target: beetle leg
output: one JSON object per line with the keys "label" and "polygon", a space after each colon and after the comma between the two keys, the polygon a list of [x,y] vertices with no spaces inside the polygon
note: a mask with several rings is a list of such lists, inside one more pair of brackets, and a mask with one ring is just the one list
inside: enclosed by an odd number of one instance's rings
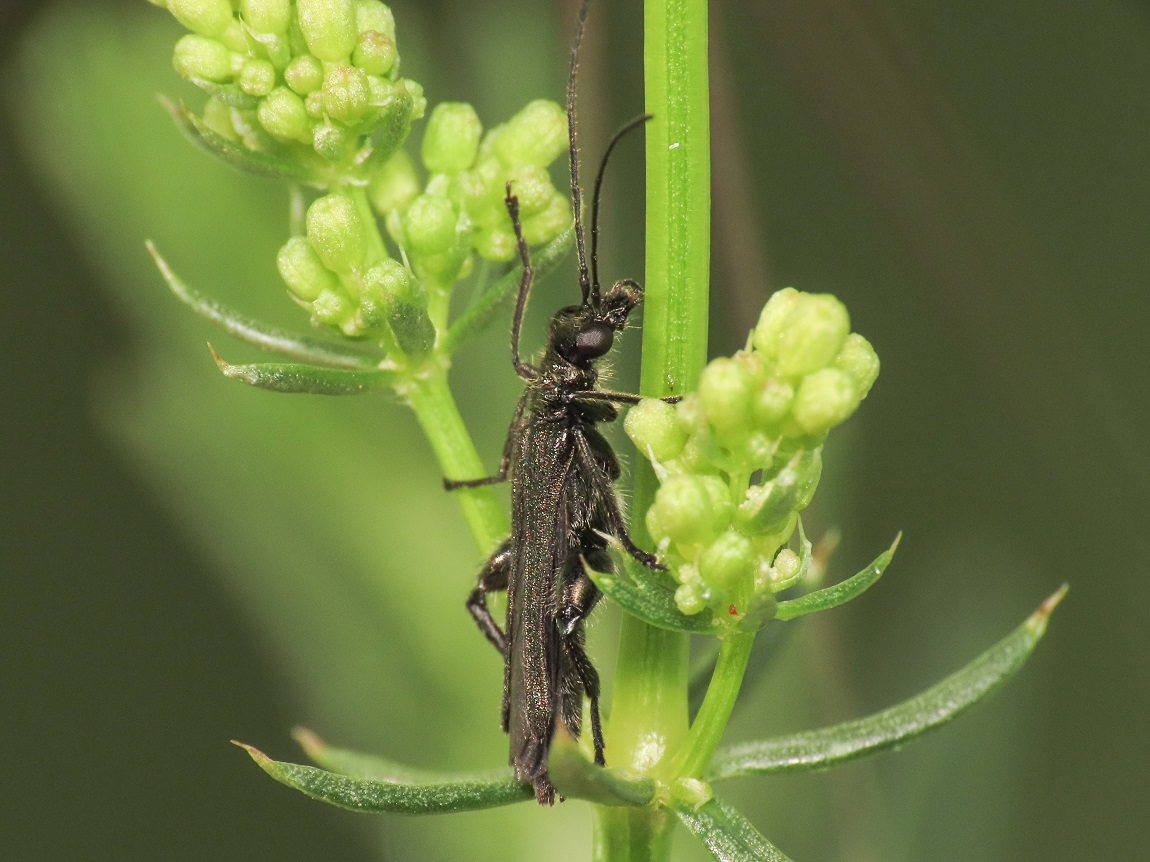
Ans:
{"label": "beetle leg", "polygon": [[507,479],[509,471],[513,449],[520,435],[523,423],[523,416],[527,399],[526,390],[518,401],[515,412],[506,437],[499,469],[496,474],[475,479],[461,480],[455,480],[444,478],[443,482],[445,490],[453,491],[465,488],[472,488],[502,483]]}
{"label": "beetle leg", "polygon": [[[564,694],[561,699],[561,717],[573,736],[578,737],[582,721],[582,693],[586,694],[590,702],[591,729],[596,763],[604,766],[604,743],[599,706],[600,688],[599,675],[585,651],[583,624],[602,594],[583,570],[583,556],[594,557],[597,566],[610,565],[610,560],[601,544],[602,540],[592,533],[597,545],[582,549],[582,554],[573,554],[564,573],[564,581],[556,618],[566,665],[563,682]],[[568,675],[572,671],[579,684],[574,686]]]}
{"label": "beetle leg", "polygon": [[629,536],[623,515],[616,496],[602,465],[596,459],[590,444],[582,432],[574,435],[577,455],[581,460],[589,480],[593,483],[597,498],[601,501],[606,521],[607,532],[616,537],[622,546],[633,558],[646,567],[656,571],[665,570],[665,566],[659,563],[656,556],[638,547]]}
{"label": "beetle leg", "polygon": [[511,558],[508,539],[501,544],[488,560],[478,577],[476,586],[469,595],[466,604],[467,608],[481,631],[502,655],[506,655],[506,636],[492,615],[487,605],[486,597],[489,592],[506,590],[508,585],[508,576]]}

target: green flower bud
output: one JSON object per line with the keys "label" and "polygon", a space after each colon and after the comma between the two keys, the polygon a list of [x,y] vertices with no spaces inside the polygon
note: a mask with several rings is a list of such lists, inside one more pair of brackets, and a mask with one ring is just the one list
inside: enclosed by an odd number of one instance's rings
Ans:
{"label": "green flower bud", "polygon": [[855,381],[860,401],[867,396],[879,373],[880,365],[878,357],[869,341],[857,333],[852,333],[847,338],[842,348],[834,360],[834,366],[847,372]]}
{"label": "green flower bud", "polygon": [[721,452],[712,435],[708,432],[696,432],[689,437],[677,460],[678,464],[686,471],[695,474],[716,474],[719,470],[716,459],[721,457]]}
{"label": "green flower bud", "polygon": [[196,33],[206,36],[213,37],[222,35],[231,23],[233,10],[229,0],[168,0],[166,7],[181,24]]}
{"label": "green flower bud", "polygon": [[370,107],[367,74],[361,69],[345,65],[332,65],[327,70],[322,90],[325,110],[333,118],[352,126],[360,120]]}
{"label": "green flower bud", "polygon": [[660,486],[654,503],[649,512],[655,512],[654,521],[648,520],[648,527],[657,540],[669,539],[682,546],[709,541],[729,524],[733,508],[726,483],[714,476],[673,475]]}
{"label": "green flower bud", "polygon": [[236,61],[247,57],[252,48],[252,43],[249,37],[249,32],[237,19],[233,18],[224,32],[216,38],[231,51],[238,55]]}
{"label": "green flower bud", "polygon": [[267,60],[253,58],[246,61],[239,77],[239,86],[247,94],[261,97],[266,96],[273,90],[276,80],[276,73],[275,68],[271,62]]}
{"label": "green flower bud", "polygon": [[188,34],[179,39],[174,47],[173,58],[173,65],[177,73],[184,78],[198,78],[216,82],[223,82],[231,79],[233,72],[231,52],[217,40],[200,35]]}
{"label": "green flower bud", "polygon": [[383,33],[394,41],[395,35],[394,17],[391,9],[379,0],[356,0],[356,26],[358,32],[375,31]]}
{"label": "green flower bud", "polygon": [[624,421],[624,428],[642,454],[654,462],[666,462],[678,456],[686,443],[688,435],[679,423],[673,406],[657,399],[644,399],[628,411]]}
{"label": "green flower bud", "polygon": [[288,88],[280,86],[274,89],[261,101],[257,110],[257,117],[261,126],[276,139],[282,141],[297,141],[309,131],[310,121],[302,99]]}
{"label": "green flower bud", "polygon": [[829,294],[805,294],[787,316],[784,329],[778,340],[778,369],[781,374],[788,376],[804,375],[827,366],[841,350],[850,331],[849,316],[845,307],[838,299]]}
{"label": "green flower bud", "polygon": [[706,548],[699,560],[699,572],[704,582],[726,596],[746,590],[751,586],[754,563],[754,552],[751,541],[741,533],[733,529],[728,529]]}
{"label": "green flower bud", "polygon": [[546,167],[535,164],[523,164],[515,167],[503,181],[511,181],[511,190],[518,200],[521,218],[526,219],[545,210],[558,195],[552,183]]}
{"label": "green flower bud", "polygon": [[297,11],[299,26],[310,52],[320,59],[331,62],[339,62],[347,59],[351,54],[358,40],[359,29],[356,24],[355,0],[297,0]]}
{"label": "green flower bud", "polygon": [[322,90],[318,89],[307,94],[304,100],[305,109],[309,117],[316,119],[320,119],[324,117],[324,103]]}
{"label": "green flower bud", "polygon": [[321,61],[313,55],[307,54],[302,54],[292,59],[284,70],[284,78],[286,83],[293,91],[302,96],[317,90],[322,86],[324,79],[324,68]]}
{"label": "green flower bud", "polygon": [[824,368],[805,376],[799,386],[792,408],[792,415],[797,425],[807,434],[816,434],[824,432],[846,420],[858,406],[860,397],[856,383],[848,373],[837,368]]}
{"label": "green flower bud", "polygon": [[772,567],[774,571],[772,590],[777,591],[793,585],[802,572],[802,564],[801,559],[797,553],[789,548],[783,548],[777,553]]}
{"label": "green flower bud", "polygon": [[339,290],[339,282],[335,274],[326,268],[314,250],[303,237],[292,237],[280,250],[277,256],[277,267],[281,276],[294,296],[305,302],[313,302],[325,291],[335,292]]}
{"label": "green flower bud", "polygon": [[[351,153],[355,145],[355,138],[346,126],[338,122],[326,121],[315,125],[312,136],[312,146],[316,153],[326,160],[334,162],[347,158]],[[321,96],[322,90],[308,95],[305,107],[310,109],[309,103],[313,96]]]}
{"label": "green flower bud", "polygon": [[675,590],[675,601],[678,608],[683,614],[690,616],[701,612],[708,607],[704,597],[697,586],[690,584],[682,584]]}
{"label": "green flower bud", "polygon": [[286,34],[291,23],[291,0],[240,0],[239,9],[245,23],[253,30],[259,33],[272,33],[280,35]]}
{"label": "green flower bud", "polygon": [[551,100],[536,100],[531,102],[502,126],[493,141],[495,153],[502,163],[507,166],[530,164],[546,167],[568,148],[567,118],[564,109]]}
{"label": "green flower bud", "polygon": [[540,245],[550,241],[571,226],[573,217],[571,207],[566,198],[556,192],[551,199],[550,204],[543,210],[522,220],[521,224],[524,236],[529,245],[534,246]]}
{"label": "green flower bud", "polygon": [[462,204],[475,224],[487,228],[510,225],[503,199],[505,191],[499,178],[505,171],[495,158],[480,159],[472,169],[458,174],[455,178],[455,186]]}
{"label": "green flower bud", "polygon": [[762,311],[758,322],[752,334],[753,347],[771,359],[778,355],[778,341],[784,331],[787,317],[799,300],[801,295],[799,291],[789,287],[776,292],[769,298]]}
{"label": "green flower bud", "polygon": [[364,279],[379,284],[386,295],[410,300],[416,298],[416,285],[407,269],[399,262],[388,257],[379,263],[371,267]]}
{"label": "green flower bud", "polygon": [[482,125],[474,108],[469,103],[455,102],[447,102],[437,105],[428,119],[421,150],[422,159],[428,170],[434,173],[457,173],[467,170],[475,160],[482,131]]}
{"label": "green flower bud", "polygon": [[707,419],[718,432],[725,434],[749,432],[753,381],[742,364],[734,359],[720,358],[711,362],[704,370],[700,379],[698,391],[704,413]]}
{"label": "green flower bud", "polygon": [[337,194],[331,194],[319,198],[310,205],[306,217],[306,231],[307,241],[317,253],[325,266],[336,272],[347,272],[361,265],[366,254],[367,246],[366,231],[352,198]]}
{"label": "green flower bud", "polygon": [[319,322],[339,329],[351,338],[360,334],[356,321],[356,306],[348,296],[340,290],[324,290],[312,304],[312,313]]}
{"label": "green flower bud", "polygon": [[756,421],[764,425],[772,427],[777,426],[788,414],[794,395],[794,388],[789,384],[774,378],[768,378],[762,384],[755,395],[752,411]]}
{"label": "green flower bud", "polygon": [[398,54],[394,39],[386,34],[377,30],[367,30],[360,33],[356,46],[352,54],[352,63],[372,75],[381,76],[387,75],[394,67],[398,58]]}
{"label": "green flower bud", "polygon": [[400,150],[377,170],[372,175],[368,188],[368,195],[374,208],[382,215],[395,211],[405,212],[419,195],[420,185],[412,160],[404,151]]}
{"label": "green flower bud", "polygon": [[456,243],[457,214],[450,200],[441,196],[424,194],[414,200],[403,219],[409,251],[421,256],[429,257],[449,251]]}
{"label": "green flower bud", "polygon": [[369,98],[369,104],[376,108],[386,108],[395,94],[397,88],[395,83],[377,75],[367,74]]}
{"label": "green flower bud", "polygon": [[511,227],[501,228],[496,227],[480,231],[472,237],[472,244],[476,252],[484,259],[495,262],[506,262],[511,260],[517,255],[517,242]]}

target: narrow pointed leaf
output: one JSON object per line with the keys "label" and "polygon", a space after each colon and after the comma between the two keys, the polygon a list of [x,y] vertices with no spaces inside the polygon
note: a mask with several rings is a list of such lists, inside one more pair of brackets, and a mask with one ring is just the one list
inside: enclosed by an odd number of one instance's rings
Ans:
{"label": "narrow pointed leaf", "polygon": [[733,746],[717,752],[708,770],[708,779],[712,781],[742,775],[795,772],[818,770],[903,744],[947,723],[987,696],[1017,672],[1030,656],[1043,634],[1050,614],[1066,592],[1064,586],[1043,603],[1021,626],[962,669],[919,695],[880,713],[827,728],[764,741]]}
{"label": "narrow pointed leaf", "polygon": [[[304,728],[295,728],[292,734],[309,758],[325,770],[356,778],[363,778],[394,783],[429,784],[443,781],[446,777],[433,772],[414,769],[381,757],[327,745],[316,733]],[[511,778],[508,770],[502,778]]]}
{"label": "narrow pointed leaf", "polygon": [[703,842],[714,858],[723,862],[790,862],[789,858],[770,843],[741,813],[721,799],[715,798],[700,807],[696,808],[684,802],[673,799],[668,804],[688,829]]}
{"label": "narrow pointed leaf", "polygon": [[901,532],[889,548],[873,561],[863,570],[850,578],[833,586],[814,591],[798,598],[779,602],[776,613],[776,619],[787,620],[811,613],[832,608],[851,600],[864,592],[879,579],[891,561],[901,538]]}
{"label": "narrow pointed leaf", "polygon": [[[484,329],[496,314],[505,309],[515,295],[523,272],[522,265],[515,265],[489,289],[450,326],[444,349],[449,355],[460,345]],[[537,280],[553,270],[569,251],[574,241],[574,227],[562,233],[548,244],[532,252],[531,261],[535,279]]]}
{"label": "narrow pointed leaf", "polygon": [[655,782],[650,778],[630,775],[624,771],[596,765],[587,758],[574,740],[568,734],[560,732],[556,734],[549,756],[548,769],[549,775],[557,790],[564,797],[581,799],[602,805],[640,807],[648,804],[655,798]]}
{"label": "narrow pointed leaf", "polygon": [[166,99],[160,100],[179,127],[192,142],[236,168],[257,175],[311,184],[315,184],[319,181],[311,169],[297,162],[254,151],[213,131],[198,117],[185,106],[176,104]]}
{"label": "narrow pointed leaf", "polygon": [[360,371],[290,363],[264,363],[240,365],[233,365],[226,362],[213,350],[213,356],[222,373],[227,377],[240,380],[255,387],[277,392],[324,395],[356,395],[370,390],[390,387],[396,380],[395,372],[388,370]]}
{"label": "narrow pointed leaf", "polygon": [[628,561],[621,569],[611,573],[598,572],[585,567],[588,574],[599,589],[626,612],[653,626],[667,630],[703,634],[716,633],[722,629],[715,621],[712,612],[705,610],[695,615],[685,615],[679,610],[675,600],[675,591],[666,581],[666,575],[648,571],[638,571],[638,565],[632,566]]}
{"label": "narrow pointed leaf", "polygon": [[351,811],[371,813],[436,814],[492,808],[533,799],[534,793],[530,785],[518,781],[509,774],[496,777],[480,776],[460,777],[431,782],[410,783],[362,778],[334,773],[315,767],[275,761],[253,747],[238,743],[266,773],[281,783],[313,798]]}
{"label": "narrow pointed leaf", "polygon": [[382,353],[307,337],[288,332],[250,319],[211,299],[185,283],[171,268],[150,240],[146,246],[160,272],[174,295],[201,317],[215,324],[233,336],[267,351],[308,362],[344,368],[363,370],[378,370],[385,357]]}

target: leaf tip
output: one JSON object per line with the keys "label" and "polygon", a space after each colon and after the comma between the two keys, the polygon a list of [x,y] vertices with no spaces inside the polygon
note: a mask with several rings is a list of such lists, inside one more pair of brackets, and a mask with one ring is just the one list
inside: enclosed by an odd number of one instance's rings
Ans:
{"label": "leaf tip", "polygon": [[274,761],[261,751],[253,746],[244,743],[237,740],[231,740],[232,744],[245,750],[252,759],[266,772],[270,774],[274,772]]}
{"label": "leaf tip", "polygon": [[312,760],[318,763],[328,747],[318,734],[308,728],[297,726],[291,729],[291,735],[304,752]]}
{"label": "leaf tip", "polygon": [[1064,583],[1040,605],[1027,621],[1025,625],[1039,637],[1044,634],[1047,623],[1054,610],[1066,595],[1069,589],[1069,583]]}

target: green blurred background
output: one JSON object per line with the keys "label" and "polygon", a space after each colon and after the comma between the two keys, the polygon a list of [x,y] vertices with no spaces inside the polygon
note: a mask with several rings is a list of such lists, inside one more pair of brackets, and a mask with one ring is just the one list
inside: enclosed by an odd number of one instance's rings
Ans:
{"label": "green blurred background", "polygon": [[[743,700],[729,736],[741,740],[845,719],[890,705],[958,667],[1008,631],[1064,580],[1073,586],[1035,657],[1012,684],[950,729],[904,750],[819,776],[739,781],[728,793],[795,862],[1136,859],[1148,857],[1150,651],[1144,594],[1147,568],[1150,261],[1150,3],[713,0],[715,353],[737,348],[769,291],[785,285],[839,294],[883,358],[883,375],[857,417],[833,437],[811,528],[844,531],[830,577],[852,572],[904,530],[899,556],[881,585],[848,608],[794,625]],[[480,561],[412,419],[395,400],[282,397],[226,382],[213,368],[206,339],[233,361],[256,357],[188,314],[166,292],[142,248],[151,236],[188,281],[249,313],[295,328],[305,324],[275,276],[274,253],[287,234],[285,190],[232,172],[185,144],[154,101],[158,91],[198,101],[169,68],[178,25],[145,2],[4,2],[0,7],[0,281],[4,310],[0,549],[1,857],[16,860],[587,859],[589,812],[578,803],[543,812],[531,806],[431,820],[362,817],[322,807],[271,782],[226,741],[238,737],[285,759],[298,759],[288,728],[307,724],[330,741],[452,771],[502,764],[498,658],[474,630],[461,604]],[[431,100],[470,99],[490,125],[539,95],[561,98],[572,2],[396,0],[404,72],[423,83]],[[594,160],[611,130],[641,109],[641,4],[597,2],[585,58],[581,123],[586,160]],[[453,381],[482,453],[494,464],[517,391],[501,325],[459,356]],[[611,173],[604,254],[607,273],[641,275],[641,147],[630,146]],[[569,270],[540,287],[532,333],[572,292]],[[601,667],[610,668],[611,610],[591,632]],[[634,336],[618,376],[633,380]],[[703,858],[684,840],[680,858]]]}

